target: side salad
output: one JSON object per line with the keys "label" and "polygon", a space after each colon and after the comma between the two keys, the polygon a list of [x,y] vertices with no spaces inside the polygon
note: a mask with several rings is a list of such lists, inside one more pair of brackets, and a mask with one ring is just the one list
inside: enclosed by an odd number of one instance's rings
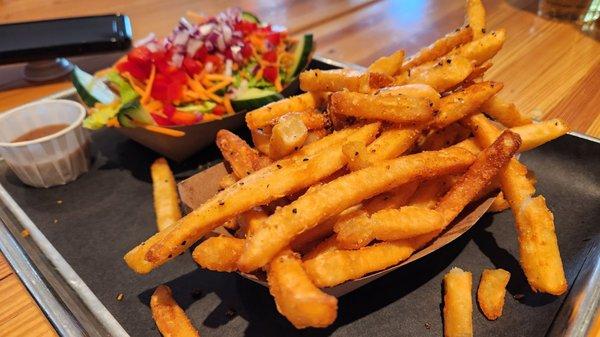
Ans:
{"label": "side salad", "polygon": [[313,48],[313,39],[311,34],[296,38],[291,38],[285,28],[261,22],[255,15],[237,8],[230,8],[215,16],[205,17],[193,14],[194,24],[185,18],[181,18],[178,25],[169,36],[159,40],[153,34],[136,43],[135,47],[112,67],[93,76],[76,67],[72,74],[72,81],[79,95],[90,109],[84,124],[85,128],[96,129],[104,127],[146,127],[155,131],[174,126],[190,125],[213,120],[245,110],[251,110],[282,98],[280,93],[287,84],[293,81],[309,62]]}

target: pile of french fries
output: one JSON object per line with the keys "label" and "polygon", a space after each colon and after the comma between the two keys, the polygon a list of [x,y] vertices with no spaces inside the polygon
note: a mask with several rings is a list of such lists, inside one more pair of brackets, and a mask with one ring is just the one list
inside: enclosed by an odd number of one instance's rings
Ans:
{"label": "pile of french fries", "polygon": [[[536,147],[568,132],[567,126],[558,119],[536,122],[498,95],[504,85],[483,78],[507,36],[503,29],[485,32],[485,11],[480,1],[468,0],[466,25],[443,37],[406,60],[402,50],[377,60],[364,72],[349,70],[307,70],[300,75],[300,86],[306,93],[269,104],[245,115],[254,147],[229,131],[220,130],[216,142],[232,172],[220,181],[222,190],[195,210],[170,224],[126,254],[125,259],[130,268],[139,273],[147,273],[183,253],[193,244],[205,238],[193,251],[193,258],[203,268],[217,271],[250,273],[264,271],[278,310],[297,328],[330,326],[337,317],[337,299],[322,290],[396,265],[427,245],[447,229],[468,204],[490,195],[497,195],[491,208],[496,212],[510,207],[514,214],[520,250],[520,262],[532,290],[557,295],[566,292],[567,286],[551,215],[543,196],[535,196],[535,182],[514,155]],[[497,299],[483,311],[497,318],[504,301]],[[466,281],[457,270],[449,279],[459,277],[458,287],[470,287],[470,274]],[[232,235],[207,236],[222,226]],[[446,296],[447,303],[465,301],[449,292]],[[450,310],[449,317],[468,315]],[[480,294],[490,293],[485,285]],[[455,335],[449,326],[447,336]],[[169,293],[161,288],[161,297]]]}

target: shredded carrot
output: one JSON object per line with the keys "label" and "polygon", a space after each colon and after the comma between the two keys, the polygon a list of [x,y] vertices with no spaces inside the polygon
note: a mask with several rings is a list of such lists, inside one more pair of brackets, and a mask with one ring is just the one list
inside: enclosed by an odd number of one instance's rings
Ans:
{"label": "shredded carrot", "polygon": [[235,112],[231,104],[230,98],[226,96],[225,96],[223,100],[223,103],[225,107],[228,114],[233,114]]}
{"label": "shredded carrot", "polygon": [[281,77],[278,72],[278,74],[277,77],[274,84],[275,84],[275,87],[278,92],[281,92],[282,90]]}
{"label": "shredded carrot", "polygon": [[152,66],[149,78],[144,91],[144,95],[140,98],[142,102],[147,102],[147,99],[150,97],[151,91],[155,77],[156,72],[156,68],[154,64]]}
{"label": "shredded carrot", "polygon": [[120,127],[120,124],[116,117],[113,117],[108,120],[106,124],[107,127]]}
{"label": "shredded carrot", "polygon": [[228,76],[220,74],[206,74],[205,78],[209,79],[210,80],[216,80],[220,81],[222,80],[231,81],[234,79],[230,76]]}
{"label": "shredded carrot", "polygon": [[142,89],[134,82],[138,81],[134,79],[129,72],[124,72],[126,73],[122,73],[122,76],[129,80],[130,83],[133,89],[141,96],[143,96],[145,91],[146,90]]}
{"label": "shredded carrot", "polygon": [[256,80],[258,80],[262,79],[263,73],[264,68],[261,66],[258,71],[256,75],[255,76]]}
{"label": "shredded carrot", "polygon": [[196,93],[197,93],[200,99],[207,100],[208,98],[206,91],[200,82],[195,78],[193,79],[189,78],[188,81],[188,86]]}
{"label": "shredded carrot", "polygon": [[203,117],[203,121],[206,122],[212,121],[214,120],[218,120],[222,119],[222,117],[211,113],[207,114],[204,114]]}
{"label": "shredded carrot", "polygon": [[213,93],[228,86],[231,82],[232,81],[225,80],[211,87],[207,88],[207,91]]}
{"label": "shredded carrot", "polygon": [[206,93],[208,97],[212,100],[217,103],[221,103],[223,100],[223,98],[211,92],[209,92],[207,91]]}
{"label": "shredded carrot", "polygon": [[146,106],[148,110],[152,111],[161,110],[163,109],[163,105],[162,102],[155,100],[150,100],[150,102],[148,102]]}
{"label": "shredded carrot", "polygon": [[168,136],[175,137],[181,137],[185,136],[185,132],[178,130],[176,130],[159,126],[151,125],[137,125],[140,127],[146,130]]}

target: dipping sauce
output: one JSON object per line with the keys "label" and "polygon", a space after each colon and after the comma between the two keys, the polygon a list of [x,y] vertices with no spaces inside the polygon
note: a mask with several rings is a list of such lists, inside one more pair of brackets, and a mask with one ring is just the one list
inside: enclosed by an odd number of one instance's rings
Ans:
{"label": "dipping sauce", "polygon": [[18,137],[11,142],[13,143],[22,142],[34,140],[40,138],[54,134],[68,127],[68,124],[53,124],[34,129]]}

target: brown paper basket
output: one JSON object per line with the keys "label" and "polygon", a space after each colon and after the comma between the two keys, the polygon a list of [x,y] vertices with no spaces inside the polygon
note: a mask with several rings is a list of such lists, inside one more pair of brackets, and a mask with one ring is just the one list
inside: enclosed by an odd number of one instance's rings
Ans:
{"label": "brown paper basket", "polygon": [[[429,245],[423,249],[414,254],[408,259],[397,265],[375,273],[329,288],[325,288],[324,291],[337,297],[344,295],[393,271],[403,266],[419,259],[441,248],[463,234],[475,224],[485,213],[489,208],[494,198],[489,198],[480,200],[474,203],[453,222],[447,231],[446,231]],[[205,170],[179,183],[178,188],[181,200],[185,207],[189,209],[194,209],[216,194],[219,188],[219,182],[222,177],[228,173],[224,164],[220,163]],[[240,273],[243,277],[267,287],[266,280],[262,277],[251,274]],[[230,235],[225,231],[218,231],[219,234]]]}

